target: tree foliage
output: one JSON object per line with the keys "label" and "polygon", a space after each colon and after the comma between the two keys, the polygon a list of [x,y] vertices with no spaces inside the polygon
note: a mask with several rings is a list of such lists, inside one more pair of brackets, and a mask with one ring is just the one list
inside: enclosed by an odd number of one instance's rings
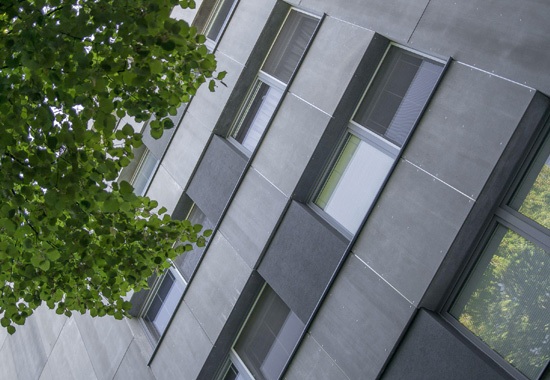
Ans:
{"label": "tree foliage", "polygon": [[[472,289],[460,297],[468,299],[457,311],[459,320],[463,324],[503,357],[530,378],[536,378],[550,360],[550,254],[511,230],[500,226],[494,234],[484,253],[486,260],[481,260],[476,271],[479,278]],[[550,226],[550,167],[544,165],[520,207],[518,211],[544,226]]]}
{"label": "tree foliage", "polygon": [[[203,44],[205,38],[183,21],[170,18],[173,6],[194,7],[194,0],[1,0],[0,5],[0,175],[0,323],[11,333],[43,302],[60,314],[90,311],[92,316],[109,314],[121,319],[131,305],[122,298],[130,289],[141,290],[150,275],[168,266],[167,260],[190,248],[190,243],[205,243],[199,227],[188,222],[171,220],[163,208],[156,213],[157,202],[134,195],[131,184],[114,182],[119,172],[133,157],[132,150],[142,144],[141,135],[128,125],[116,129],[117,120],[129,114],[138,122],[149,120],[153,136],[160,137],[164,129],[174,127],[166,115],[174,115],[181,104],[188,101],[202,83],[209,81],[211,90],[224,73],[216,74],[216,62]],[[171,247],[177,238],[187,243],[176,249]]]}

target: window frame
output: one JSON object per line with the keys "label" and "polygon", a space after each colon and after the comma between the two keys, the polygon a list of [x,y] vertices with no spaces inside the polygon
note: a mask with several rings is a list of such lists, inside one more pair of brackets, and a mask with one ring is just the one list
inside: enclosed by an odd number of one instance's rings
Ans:
{"label": "window frame", "polygon": [[[160,275],[156,278],[138,316],[139,321],[147,337],[153,348],[155,348],[159,345],[170,326],[173,316],[177,310],[182,297],[185,293],[188,283],[171,261],[171,266],[168,268]],[[177,301],[176,307],[170,317],[164,330],[161,332],[157,330],[158,338],[151,332],[151,327],[145,322],[145,318],[150,309],[155,298],[164,280],[169,272],[171,273],[174,278],[174,283],[178,282],[183,287],[181,296]]]}
{"label": "window frame", "polygon": [[135,190],[135,184],[141,172],[144,168],[146,161],[150,158],[154,159],[155,163],[151,172],[147,178],[145,184],[141,193],[135,195],[141,196],[145,196],[148,191],[153,179],[160,164],[160,160],[156,159],[150,150],[146,145],[145,150],[141,156],[135,170],[133,172],[129,182]]}
{"label": "window frame", "polygon": [[[231,365],[234,365],[235,367],[244,378],[243,380],[254,380],[256,379],[241,357],[239,355],[235,348],[247,325],[256,311],[261,311],[257,307],[263,296],[266,292],[267,287],[269,287],[271,292],[287,307],[289,312],[286,316],[285,321],[287,320],[291,312],[295,317],[299,319],[292,310],[267,282],[264,282],[252,305],[233,340],[231,347],[215,378],[217,380],[224,380],[228,373]],[[284,374],[289,363],[301,342],[303,337],[304,332],[307,327],[304,323],[300,335],[296,337],[296,342],[288,358],[287,358],[277,379],[281,379]],[[272,345],[270,349],[274,346]]]}
{"label": "window frame", "polygon": [[[210,52],[214,52],[216,48],[221,39],[230,20],[238,4],[239,0],[217,0],[207,20],[202,34],[206,37],[205,45]],[[220,11],[226,1],[231,1],[233,2],[217,34],[215,39],[208,38],[208,34],[210,30],[213,26],[216,21]]]}
{"label": "window frame", "polygon": [[[237,113],[229,128],[226,138],[229,141],[240,151],[249,157],[254,155],[261,143],[271,124],[277,113],[279,108],[283,101],[293,80],[299,69],[320,27],[323,17],[296,7],[290,7],[286,13],[285,17],[278,30],[268,50],[252,83],[248,89],[245,97],[239,108]],[[285,83],[263,70],[271,52],[283,30],[290,15],[294,11],[305,15],[317,20],[317,24],[314,29],[287,83]],[[282,94],[275,107],[261,134],[257,143],[251,152],[239,142],[234,136],[239,132],[251,106],[256,97],[252,95],[258,83],[281,90]]]}
{"label": "window frame", "polygon": [[[516,234],[528,242],[550,253],[550,229],[521,213],[510,206],[519,188],[529,175],[529,171],[541,154],[550,157],[550,121],[547,121],[544,130],[536,140],[509,186],[505,196],[495,208],[489,221],[481,232],[481,236],[454,284],[439,312],[443,319],[468,342],[492,361],[505,373],[512,379],[521,380],[532,380],[493,349],[472,331],[460,322],[457,317],[451,314],[451,310],[455,303],[459,299],[461,291],[465,288],[474,275],[479,276],[484,273],[474,273],[479,262],[492,258],[489,248],[493,238],[499,228],[503,228]],[[543,380],[550,376],[550,361],[549,359],[535,380]],[[537,175],[541,172],[537,171]]]}
{"label": "window frame", "polygon": [[[329,158],[324,166],[318,179],[309,194],[307,204],[312,209],[345,237],[350,240],[360,231],[363,224],[370,214],[400,159],[401,155],[423,116],[427,107],[448,67],[450,60],[446,61],[414,50],[391,41],[379,61],[374,73],[370,78],[358,102],[346,123],[346,127],[338,138],[338,142],[329,154]],[[402,145],[400,146],[357,122],[354,119],[364,100],[371,89],[389,53],[392,48],[398,48],[430,61],[441,65],[441,70],[428,97]],[[322,190],[329,178],[334,167],[337,163],[341,153],[350,135],[355,136],[378,151],[393,159],[393,163],[387,173],[370,206],[355,231],[348,230],[344,225],[318,205],[316,202]]]}

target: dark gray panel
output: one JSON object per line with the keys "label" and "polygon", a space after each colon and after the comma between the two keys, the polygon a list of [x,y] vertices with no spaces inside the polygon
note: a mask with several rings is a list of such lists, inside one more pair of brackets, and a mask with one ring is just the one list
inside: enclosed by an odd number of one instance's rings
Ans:
{"label": "dark gray panel", "polygon": [[348,242],[308,207],[294,201],[290,206],[277,232],[260,264],[258,271],[281,298],[303,321],[307,322],[320,298],[347,246]]}
{"label": "dark gray panel", "polygon": [[311,330],[311,335],[350,379],[375,379],[378,375],[414,312],[414,307],[354,255],[350,255],[331,288],[314,321]]}
{"label": "dark gray panel", "polygon": [[187,193],[200,208],[210,221],[216,223],[220,217],[243,171],[247,161],[246,157],[235,149],[231,144],[221,137],[214,135],[203,157],[187,191]]}
{"label": "dark gray panel", "polygon": [[405,158],[467,195],[476,199],[522,117],[535,93],[527,88],[453,61],[445,74],[427,110],[415,131],[404,153]]}
{"label": "dark gray panel", "polygon": [[535,0],[525,0],[520,2],[513,0],[488,1],[480,0],[466,0],[458,2],[454,0],[441,0],[430,2],[418,25],[410,41],[413,46],[425,51],[431,51],[440,55],[449,55],[458,60],[541,90],[546,93],[550,93],[550,77],[547,73],[550,62],[550,49],[548,49],[548,35],[550,35],[550,2]]}
{"label": "dark gray panel", "polygon": [[401,160],[396,167],[352,250],[367,263],[377,273],[385,279],[415,305],[419,303],[444,257],[455,238],[474,202],[452,188],[412,165],[408,161]]}
{"label": "dark gray panel", "polygon": [[415,380],[459,380],[470,379],[497,380],[508,379],[499,373],[496,368],[489,365],[480,357],[478,352],[471,349],[454,334],[449,331],[447,326],[444,326],[440,318],[429,313],[424,310],[420,310],[402,342],[381,378],[383,380],[400,380],[404,379]]}

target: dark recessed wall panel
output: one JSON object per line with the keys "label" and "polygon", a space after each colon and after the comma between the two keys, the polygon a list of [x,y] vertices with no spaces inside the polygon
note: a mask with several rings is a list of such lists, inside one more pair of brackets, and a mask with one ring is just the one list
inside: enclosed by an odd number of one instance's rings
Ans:
{"label": "dark recessed wall panel", "polygon": [[332,228],[308,207],[297,202],[292,202],[275,236],[259,266],[259,272],[268,283],[292,310],[305,322],[309,319],[324,290],[346,249],[348,241]]}
{"label": "dark recessed wall panel", "polygon": [[496,368],[487,364],[477,352],[472,350],[457,336],[447,329],[440,317],[421,309],[418,313],[408,332],[387,368],[381,379],[386,380],[418,379],[425,380],[472,380],[476,379],[491,380],[500,380],[508,378],[500,374]]}
{"label": "dark recessed wall panel", "polygon": [[216,223],[219,219],[245,167],[247,161],[246,157],[235,148],[226,140],[216,135],[214,135],[187,190],[187,193],[199,207],[212,223]]}

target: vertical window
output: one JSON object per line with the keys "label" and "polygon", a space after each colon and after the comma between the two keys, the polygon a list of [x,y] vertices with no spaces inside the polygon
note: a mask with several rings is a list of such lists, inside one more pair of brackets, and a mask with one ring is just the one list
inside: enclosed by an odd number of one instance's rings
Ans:
{"label": "vertical window", "polygon": [[156,282],[151,292],[152,295],[145,306],[144,311],[141,316],[142,321],[146,327],[149,337],[153,344],[156,344],[166,329],[171,318],[183,294],[185,287],[185,283],[173,269],[168,269],[165,274],[160,277]]}
{"label": "vertical window", "polygon": [[230,359],[218,379],[223,380],[237,379],[278,380],[296,345],[305,326],[303,322],[296,316],[272,289],[266,285],[246,323],[230,354]]}
{"label": "vertical window", "polygon": [[298,65],[319,22],[317,18],[294,9],[291,9],[276,39],[271,48],[255,82],[250,89],[243,105],[231,129],[230,136],[249,152],[254,150],[268,125],[283,95],[290,80]]}
{"label": "vertical window", "polygon": [[151,153],[146,147],[142,155],[133,176],[130,181],[130,183],[134,188],[134,193],[140,196],[144,196],[153,177],[155,171],[158,165],[158,161]]}
{"label": "vertical window", "polygon": [[530,379],[549,379],[550,375],[547,369],[545,377],[544,372],[550,361],[550,232],[549,228],[550,214],[550,169],[549,165],[550,143],[547,139],[513,195],[509,204],[501,207],[497,212],[496,225],[478,260],[450,309],[451,315],[501,357]]}
{"label": "vertical window", "polygon": [[[200,260],[206,247],[199,247],[195,245],[192,250],[182,253],[173,260],[173,263],[186,281],[189,282],[192,275]],[[205,215],[196,204],[193,204],[186,218],[188,220],[194,225],[202,225],[202,232],[213,228],[212,223],[207,219]]]}
{"label": "vertical window", "polygon": [[210,51],[213,51],[221,36],[222,32],[225,28],[232,12],[236,6],[237,0],[218,0],[215,5],[207,22],[204,33],[207,39],[205,44]]}
{"label": "vertical window", "polygon": [[340,225],[349,233],[354,234],[374,201],[388,175],[404,144],[420,116],[443,70],[443,64],[392,45],[389,49],[372,82],[348,126],[344,139],[323,178],[313,198],[314,205],[320,208]]}

